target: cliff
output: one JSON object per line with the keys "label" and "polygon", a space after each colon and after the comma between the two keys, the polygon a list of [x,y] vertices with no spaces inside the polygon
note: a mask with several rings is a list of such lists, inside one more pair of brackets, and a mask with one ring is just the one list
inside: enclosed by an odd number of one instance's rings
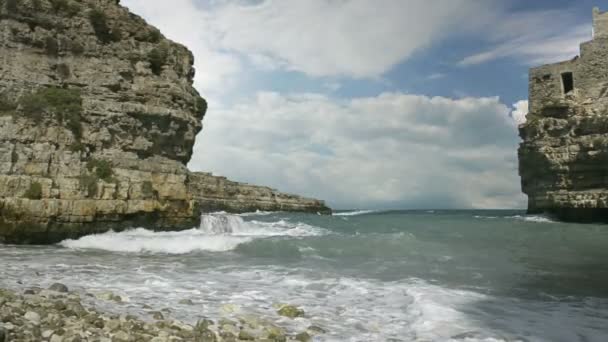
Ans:
{"label": "cliff", "polygon": [[272,189],[231,182],[223,178],[189,171],[185,165],[190,159],[195,138],[201,129],[208,104],[192,86],[194,74],[192,53],[185,47],[167,39],[156,29],[112,0],[0,0],[0,159],[0,243],[51,243],[92,233],[137,226],[158,230],[189,229],[197,225],[203,210],[247,211],[256,209],[316,212],[329,212],[323,202],[280,193]]}
{"label": "cliff", "polygon": [[529,80],[529,101],[530,109],[526,123],[520,126],[520,135],[523,140],[519,149],[519,168],[523,191],[529,197],[528,212],[533,213],[550,213],[563,220],[582,222],[595,221],[608,221],[608,71],[608,13],[602,13],[596,8],[593,12],[594,40],[581,44],[580,56],[568,61],[531,69]]}

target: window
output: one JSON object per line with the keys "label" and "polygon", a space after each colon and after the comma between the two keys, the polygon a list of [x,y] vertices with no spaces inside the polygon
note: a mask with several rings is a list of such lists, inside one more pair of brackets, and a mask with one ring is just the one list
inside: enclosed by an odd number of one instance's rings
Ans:
{"label": "window", "polygon": [[562,82],[564,94],[568,94],[574,90],[574,84],[573,73],[571,72],[564,72],[566,73],[562,73]]}

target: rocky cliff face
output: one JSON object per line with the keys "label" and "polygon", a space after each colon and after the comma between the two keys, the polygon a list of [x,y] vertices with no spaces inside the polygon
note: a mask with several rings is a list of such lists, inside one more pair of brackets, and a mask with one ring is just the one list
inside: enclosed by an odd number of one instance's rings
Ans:
{"label": "rocky cliff face", "polygon": [[238,211],[259,209],[276,210],[329,211],[322,202],[281,194],[271,189],[240,184],[206,174],[190,173],[185,166],[191,156],[194,142],[207,108],[206,102],[191,85],[194,75],[192,54],[184,47],[167,39],[156,29],[112,0],[0,0],[0,158],[0,242],[21,243],[47,243],[91,233],[136,226],[167,230],[193,227],[198,223],[201,209],[220,209]]}
{"label": "rocky cliff face", "polygon": [[532,69],[530,73],[530,110],[525,124],[520,127],[520,135],[523,140],[519,150],[520,172],[523,190],[529,197],[529,212],[534,213],[548,212],[564,220],[579,221],[608,221],[608,72],[608,15],[594,8],[594,40],[581,44],[581,55],[572,60]]}

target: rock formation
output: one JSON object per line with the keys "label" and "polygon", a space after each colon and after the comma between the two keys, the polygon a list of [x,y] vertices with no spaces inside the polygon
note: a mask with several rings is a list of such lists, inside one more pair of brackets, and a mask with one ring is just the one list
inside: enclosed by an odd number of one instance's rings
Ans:
{"label": "rock formation", "polygon": [[593,11],[594,36],[592,40],[581,45],[580,56],[568,61],[539,67],[531,69],[529,80],[529,111],[526,123],[520,126],[520,135],[523,140],[519,150],[519,168],[523,192],[527,194],[529,199],[528,209],[530,213],[550,213],[564,220],[583,222],[590,221],[608,221],[608,13],[602,13],[596,7]]}
{"label": "rock formation", "polygon": [[136,226],[162,230],[190,228],[199,224],[201,210],[249,211],[254,209],[318,212],[329,212],[323,202],[280,193],[272,189],[233,182],[204,173],[192,173],[184,166],[190,159],[194,142],[207,108],[207,103],[192,86],[194,74],[192,53],[186,48],[165,38],[158,30],[120,5],[117,0],[0,0],[0,243],[50,243],[91,233]]}

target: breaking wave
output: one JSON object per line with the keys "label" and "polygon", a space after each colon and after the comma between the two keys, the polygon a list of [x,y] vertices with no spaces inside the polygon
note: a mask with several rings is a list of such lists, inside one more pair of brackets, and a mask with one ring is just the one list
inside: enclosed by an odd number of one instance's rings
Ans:
{"label": "breaking wave", "polygon": [[113,252],[138,253],[146,252],[151,253],[184,254],[198,251],[217,252],[224,252],[233,250],[241,244],[250,242],[256,239],[280,236],[299,237],[325,235],[327,231],[321,228],[312,226],[302,223],[293,223],[282,220],[275,222],[246,221],[237,215],[216,214],[202,215],[200,227],[188,230],[176,232],[156,232],[142,228],[138,228],[120,232],[111,231],[106,233],[86,236],[76,240],[66,240],[60,243],[61,246],[73,249],[91,249],[104,250]]}
{"label": "breaking wave", "polygon": [[503,216],[491,216],[475,215],[474,218],[477,219],[491,220],[500,219],[511,219],[528,222],[541,223],[556,223],[549,218],[545,216],[537,215],[525,215]]}
{"label": "breaking wave", "polygon": [[376,213],[379,211],[375,210],[359,210],[355,211],[351,211],[345,212],[333,213],[333,216],[355,216],[369,214]]}

